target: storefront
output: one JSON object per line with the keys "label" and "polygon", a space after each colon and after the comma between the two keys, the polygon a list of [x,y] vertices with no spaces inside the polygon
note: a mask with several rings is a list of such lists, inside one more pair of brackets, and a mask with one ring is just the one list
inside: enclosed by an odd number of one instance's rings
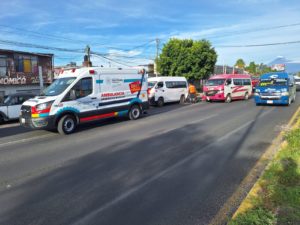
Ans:
{"label": "storefront", "polygon": [[4,50],[0,49],[0,99],[7,95],[18,92],[30,92],[34,93],[39,94],[40,90],[40,72],[43,79],[43,85],[46,86],[50,84],[53,79],[53,54],[44,54],[24,52],[9,50]]}

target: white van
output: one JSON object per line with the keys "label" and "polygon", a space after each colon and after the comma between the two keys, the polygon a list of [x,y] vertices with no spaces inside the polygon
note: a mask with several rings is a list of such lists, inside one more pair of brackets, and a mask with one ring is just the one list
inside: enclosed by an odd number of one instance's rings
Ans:
{"label": "white van", "polygon": [[185,101],[188,96],[188,85],[187,81],[185,77],[152,77],[148,79],[149,92],[148,90],[150,104],[155,104],[161,107],[165,104],[163,103],[172,102],[180,102],[181,104],[185,102]]}
{"label": "white van", "polygon": [[31,93],[16,93],[14,94],[8,95],[5,99],[3,103],[0,103],[0,124],[4,122],[4,121],[15,120],[19,118],[21,106],[25,101],[35,96],[35,94]]}
{"label": "white van", "polygon": [[90,121],[95,120],[119,116],[127,116],[132,120],[138,119],[141,115],[143,111],[149,107],[147,93],[147,75],[144,70],[130,69],[107,69],[100,67],[91,67],[89,68],[72,69],[64,72],[44,91],[43,96],[38,96],[25,102],[22,106],[20,120],[21,125],[36,128],[44,128],[48,129],[55,128],[62,134],[69,134],[73,132],[78,124]]}

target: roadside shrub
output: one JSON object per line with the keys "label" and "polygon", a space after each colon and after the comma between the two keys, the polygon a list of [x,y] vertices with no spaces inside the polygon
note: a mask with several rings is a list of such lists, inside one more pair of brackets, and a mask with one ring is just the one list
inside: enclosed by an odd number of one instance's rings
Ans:
{"label": "roadside shrub", "polygon": [[275,215],[271,212],[267,210],[260,207],[258,208],[251,209],[242,214],[240,214],[233,220],[228,223],[228,225],[274,225],[276,222]]}

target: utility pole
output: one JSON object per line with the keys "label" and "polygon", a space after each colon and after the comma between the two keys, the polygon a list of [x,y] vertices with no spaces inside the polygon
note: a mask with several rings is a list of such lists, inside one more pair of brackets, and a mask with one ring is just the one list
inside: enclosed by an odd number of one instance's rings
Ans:
{"label": "utility pole", "polygon": [[91,63],[90,58],[90,47],[91,46],[87,45],[85,51],[87,55],[88,60],[88,64],[87,67],[90,67]]}
{"label": "utility pole", "polygon": [[155,70],[156,74],[156,78],[158,74],[157,70],[157,66],[159,51],[160,39],[158,38],[156,38],[156,57],[155,61],[156,69],[155,68],[156,72]]}

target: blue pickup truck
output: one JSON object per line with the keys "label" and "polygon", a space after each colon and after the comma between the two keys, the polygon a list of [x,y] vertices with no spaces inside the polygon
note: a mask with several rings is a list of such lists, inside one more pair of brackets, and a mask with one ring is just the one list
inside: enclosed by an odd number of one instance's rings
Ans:
{"label": "blue pickup truck", "polygon": [[261,75],[259,83],[256,88],[255,97],[254,97],[256,105],[266,104],[285,105],[289,105],[296,100],[296,87],[294,77],[284,72],[274,72]]}

